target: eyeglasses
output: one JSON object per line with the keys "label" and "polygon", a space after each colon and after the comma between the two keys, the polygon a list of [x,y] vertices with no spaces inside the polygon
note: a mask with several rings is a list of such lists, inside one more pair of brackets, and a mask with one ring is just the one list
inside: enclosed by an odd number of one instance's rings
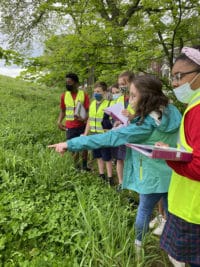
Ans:
{"label": "eyeglasses", "polygon": [[188,72],[180,73],[182,72],[176,73],[176,74],[171,76],[171,82],[175,82],[174,81],[179,83],[183,77],[189,74],[197,72],[198,74],[200,71],[200,69],[195,69],[197,70],[193,70]]}

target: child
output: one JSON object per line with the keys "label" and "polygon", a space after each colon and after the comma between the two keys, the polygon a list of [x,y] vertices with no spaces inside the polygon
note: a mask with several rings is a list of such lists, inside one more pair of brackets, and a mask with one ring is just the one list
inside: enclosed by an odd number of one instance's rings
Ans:
{"label": "child", "polygon": [[182,48],[182,53],[176,60],[172,69],[172,84],[174,88],[174,92],[178,100],[183,103],[188,104],[182,119],[180,129],[178,146],[183,147],[186,151],[193,152],[193,158],[191,162],[179,162],[167,161],[168,165],[173,169],[172,177],[169,190],[169,212],[167,221],[161,239],[161,247],[170,255],[169,258],[175,266],[185,266],[185,262],[189,263],[191,267],[196,267],[200,266],[200,214],[199,210],[200,204],[200,135],[199,127],[200,123],[200,46],[192,48],[186,47]]}
{"label": "child", "polygon": [[[51,145],[59,153],[63,154],[66,150],[78,151],[83,149],[87,149],[111,146],[119,146],[128,143],[154,144],[159,140],[166,140],[171,146],[175,146],[177,140],[177,136],[181,118],[181,114],[176,107],[170,104],[168,98],[162,93],[162,85],[160,81],[154,77],[149,75],[145,75],[134,78],[130,85],[130,95],[129,102],[131,106],[135,111],[135,116],[128,126],[109,131],[106,133],[95,136],[81,137],[62,143]],[[171,175],[171,171],[164,160],[156,160],[146,157],[131,149],[127,148],[124,170],[123,181],[123,187],[135,191],[139,193],[139,203],[135,225],[135,241],[136,251],[140,251],[143,235],[147,232],[151,214],[154,207],[158,201],[162,198],[164,203],[165,211],[167,211],[167,193]]]}
{"label": "child", "polygon": [[[124,109],[123,114],[131,119],[134,112],[130,105],[129,104],[129,87],[130,83],[134,77],[134,73],[130,71],[126,71],[122,73],[121,73],[118,78],[118,85],[120,94],[118,98],[115,100],[117,104],[118,103],[120,102],[124,105]],[[113,157],[117,160],[116,165],[116,167],[119,185],[118,183],[118,191],[122,190],[121,189],[123,178],[123,174],[124,162],[126,155],[126,147],[123,145],[120,146],[115,148],[113,153],[115,156]],[[117,121],[114,125],[114,126],[118,126],[119,124]]]}
{"label": "child", "polygon": [[[79,117],[75,116],[75,108],[78,102],[80,102],[84,107],[87,112],[88,112],[89,106],[89,95],[84,92],[78,89],[79,83],[79,79],[76,73],[67,73],[66,76],[66,92],[64,92],[61,96],[60,107],[60,111],[57,123],[59,128],[60,129],[66,131],[66,134],[67,140],[80,136],[85,130],[86,125],[86,121]],[[79,170],[81,168],[86,171],[90,171],[90,167],[89,169],[87,165],[88,151],[86,150],[84,151],[83,151],[81,156],[82,158],[82,166],[79,165],[79,160],[80,156],[79,153],[72,153],[74,162],[75,168]],[[64,126],[62,122],[64,118],[66,120]]]}
{"label": "child", "polygon": [[[112,157],[115,161],[116,159],[116,168],[118,179],[117,191],[119,192],[121,191],[122,179],[123,173],[123,169],[122,167],[119,171],[119,161],[125,159],[125,156],[122,157],[120,151],[119,147],[113,147],[112,150]],[[118,99],[122,96],[121,91],[119,88],[118,84],[113,84],[110,88],[110,89],[112,96],[112,100],[110,104],[110,106],[116,104]],[[112,120],[113,125],[115,125],[115,120]]]}
{"label": "child", "polygon": [[[109,118],[104,113],[104,109],[109,106],[109,101],[105,99],[105,98],[107,91],[107,86],[105,82],[99,82],[94,85],[94,89],[93,94],[94,99],[91,104],[89,108],[89,116],[85,130],[84,135],[88,135],[89,133],[93,134],[97,134],[102,133],[108,130],[112,127],[111,122],[109,125]],[[112,163],[111,148],[99,148],[93,150],[93,157],[97,159],[98,168],[99,172],[99,177],[100,177],[106,181],[106,177],[104,173],[104,163],[106,163],[107,175],[108,182],[112,185],[113,184],[112,169]],[[106,121],[108,122],[106,125]]]}

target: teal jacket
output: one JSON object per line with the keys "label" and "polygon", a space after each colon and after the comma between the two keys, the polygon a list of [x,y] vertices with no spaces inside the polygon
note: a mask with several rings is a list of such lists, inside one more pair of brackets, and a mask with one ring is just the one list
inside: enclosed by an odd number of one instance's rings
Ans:
{"label": "teal jacket", "polygon": [[[161,141],[170,145],[168,146],[176,147],[178,131],[181,119],[181,114],[175,106],[169,104],[163,111],[161,120],[159,119],[157,114],[153,112],[146,117],[141,125],[137,124],[139,117],[134,118],[128,126],[117,129],[113,129],[105,133],[88,136],[83,136],[72,139],[68,141],[67,140],[68,150],[75,151],[93,149],[104,147],[116,147],[127,143],[150,144],[155,144],[156,141]],[[171,174],[171,170],[163,159],[152,159],[145,156],[130,148],[127,148],[127,150],[124,168],[123,181],[123,188],[133,190],[141,194],[159,193],[168,192]]]}

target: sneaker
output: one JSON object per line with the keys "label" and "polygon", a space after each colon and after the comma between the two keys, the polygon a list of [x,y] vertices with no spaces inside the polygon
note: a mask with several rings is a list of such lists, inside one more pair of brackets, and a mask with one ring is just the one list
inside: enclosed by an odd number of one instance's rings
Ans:
{"label": "sneaker", "polygon": [[122,191],[122,184],[118,184],[116,190],[118,193]]}
{"label": "sneaker", "polygon": [[158,225],[161,221],[163,217],[160,213],[159,215],[155,217],[155,218],[151,220],[149,224],[149,228],[152,229],[157,226],[158,226]]}
{"label": "sneaker", "polygon": [[169,255],[168,256],[168,257],[170,261],[173,265],[175,267],[185,267],[185,263],[183,262],[178,261],[174,259],[174,258]]}
{"label": "sneaker", "polygon": [[135,245],[134,243],[135,251],[135,257],[137,262],[140,262],[142,258],[142,242],[138,240],[135,240]]}
{"label": "sneaker", "polygon": [[91,170],[91,168],[86,167],[82,167],[82,171],[90,172]]}
{"label": "sneaker", "polygon": [[99,178],[103,180],[104,181],[106,181],[106,177],[105,174],[99,174]]}
{"label": "sneaker", "polygon": [[107,177],[108,184],[111,186],[114,186],[115,185],[114,178],[112,177]]}
{"label": "sneaker", "polygon": [[154,229],[153,234],[156,235],[161,236],[164,229],[164,228],[166,221],[164,218],[162,218],[157,227]]}

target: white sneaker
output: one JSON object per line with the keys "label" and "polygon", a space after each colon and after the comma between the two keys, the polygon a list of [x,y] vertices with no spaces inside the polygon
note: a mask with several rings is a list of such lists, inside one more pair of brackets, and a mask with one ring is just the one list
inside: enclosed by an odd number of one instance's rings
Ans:
{"label": "white sneaker", "polygon": [[154,218],[154,219],[150,221],[149,226],[150,229],[152,229],[160,223],[163,217],[160,213],[159,215]]}
{"label": "white sneaker", "polygon": [[164,229],[164,228],[166,221],[164,218],[162,218],[160,223],[158,225],[156,229],[155,227],[155,231],[154,229],[153,233],[155,235],[161,236]]}
{"label": "white sneaker", "polygon": [[170,261],[173,265],[175,267],[185,267],[185,263],[184,262],[180,262],[176,260],[172,257],[169,255],[168,256],[168,257]]}
{"label": "white sneaker", "polygon": [[135,251],[136,261],[139,262],[141,261],[142,257],[142,242],[136,239],[135,242]]}

